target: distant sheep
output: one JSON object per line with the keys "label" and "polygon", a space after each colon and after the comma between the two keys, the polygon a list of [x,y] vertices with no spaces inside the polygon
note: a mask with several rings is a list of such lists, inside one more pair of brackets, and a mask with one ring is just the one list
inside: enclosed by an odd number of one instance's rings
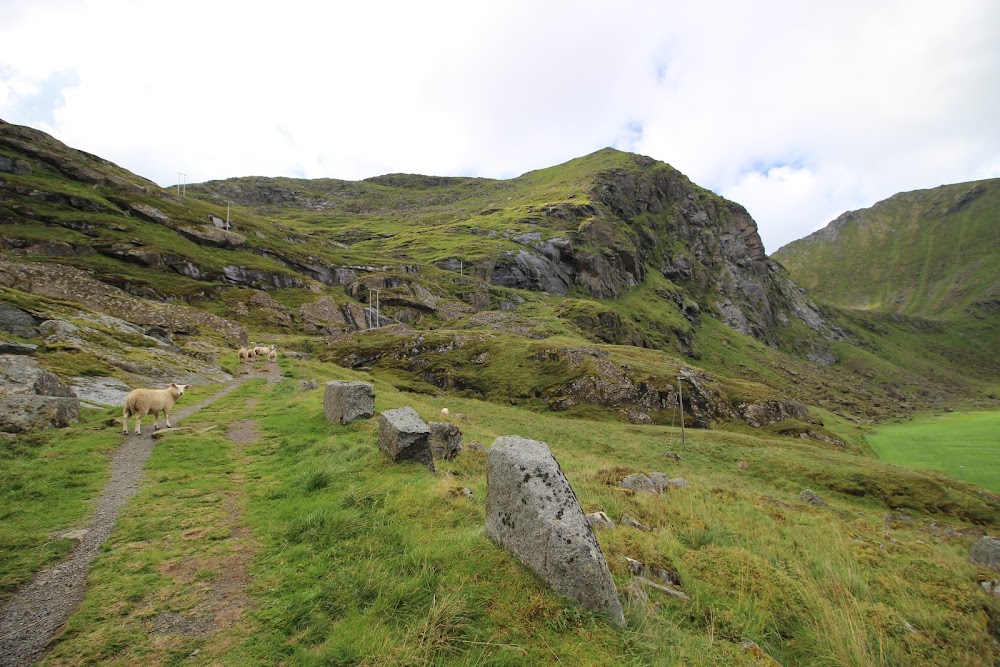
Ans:
{"label": "distant sheep", "polygon": [[257,346],[253,348],[254,356],[256,358],[260,358],[268,356],[270,352],[270,348],[265,346]]}
{"label": "distant sheep", "polygon": [[166,428],[171,428],[169,421],[169,412],[175,403],[191,385],[171,383],[169,387],[164,389],[136,389],[130,392],[126,397],[123,409],[123,433],[128,434],[128,418],[135,416],[135,434],[141,434],[141,420],[148,414],[152,413],[154,418],[153,425],[154,432],[157,428],[157,421],[159,413],[163,412]]}
{"label": "distant sheep", "polygon": [[269,350],[268,355],[269,362],[276,362],[278,354],[276,346],[271,345]]}
{"label": "distant sheep", "polygon": [[449,415],[449,408],[445,407],[441,409],[441,415],[445,416]]}
{"label": "distant sheep", "polygon": [[246,347],[241,346],[238,352],[240,361],[243,362],[247,362],[252,360],[252,351],[247,349]]}

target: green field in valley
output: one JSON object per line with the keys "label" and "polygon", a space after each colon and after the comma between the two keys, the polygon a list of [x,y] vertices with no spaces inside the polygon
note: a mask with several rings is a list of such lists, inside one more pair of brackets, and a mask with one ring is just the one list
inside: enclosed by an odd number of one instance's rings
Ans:
{"label": "green field in valley", "polygon": [[1000,492],[1000,412],[982,412],[952,413],[916,419],[911,422],[886,426],[866,439],[880,458],[886,462],[910,467],[934,469],[954,476],[994,492]]}

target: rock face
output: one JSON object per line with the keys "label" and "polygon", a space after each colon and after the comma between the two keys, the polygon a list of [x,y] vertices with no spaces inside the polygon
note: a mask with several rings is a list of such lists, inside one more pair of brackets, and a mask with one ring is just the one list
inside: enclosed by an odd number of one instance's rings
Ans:
{"label": "rock face", "polygon": [[531,569],[556,591],[577,601],[585,608],[606,614],[617,624],[624,625],[623,611],[604,556],[574,492],[546,443],[513,436],[503,436],[495,440],[489,450],[487,464],[486,532],[493,539]]}
{"label": "rock face", "polygon": [[972,546],[970,552],[970,561],[975,565],[987,568],[995,572],[1000,572],[1000,539],[987,536],[982,536],[975,541]]}
{"label": "rock face", "polygon": [[326,417],[330,421],[346,424],[357,419],[368,419],[374,415],[375,388],[373,384],[357,381],[331,381],[326,383],[324,398],[324,410]]}
{"label": "rock face", "polygon": [[65,385],[52,373],[44,369],[32,358],[21,355],[0,355],[0,430],[11,432],[23,432],[41,428],[62,427],[79,420],[80,401],[69,387]]}
{"label": "rock face", "polygon": [[15,307],[4,304],[0,304],[0,330],[23,337],[30,337],[38,334],[37,326],[38,322],[33,316],[26,312]]}
{"label": "rock face", "polygon": [[461,430],[456,425],[444,422],[429,422],[430,433],[429,440],[432,454],[435,459],[453,459],[463,451]]}
{"label": "rock face", "polygon": [[133,296],[122,290],[95,279],[88,273],[63,265],[20,262],[0,256],[0,285],[12,287],[29,293],[77,302],[95,312],[108,314],[134,324],[146,326],[157,325],[170,332],[196,333],[200,327],[212,329],[233,343],[244,344],[248,341],[246,331],[237,324],[206,312],[173,304],[157,303]]}
{"label": "rock face", "polygon": [[427,466],[431,471],[435,470],[429,442],[430,429],[420,418],[417,412],[409,406],[386,411],[379,416],[378,448],[393,462],[415,462]]}

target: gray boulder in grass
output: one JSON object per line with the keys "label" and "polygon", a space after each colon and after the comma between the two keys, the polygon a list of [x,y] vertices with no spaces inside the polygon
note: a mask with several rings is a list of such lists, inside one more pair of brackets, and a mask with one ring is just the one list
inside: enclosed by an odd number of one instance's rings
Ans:
{"label": "gray boulder in grass", "polygon": [[392,462],[413,462],[423,464],[432,471],[435,471],[429,440],[430,429],[411,406],[381,412],[379,419],[378,447]]}
{"label": "gray boulder in grass", "polygon": [[605,558],[575,494],[546,443],[515,436],[503,436],[496,439],[488,451],[487,465],[486,531],[489,536],[532,570],[557,592],[575,600],[584,608],[605,614],[620,626],[624,624],[623,610]]}
{"label": "gray boulder in grass", "polygon": [[973,544],[970,550],[970,561],[975,565],[987,568],[995,572],[1000,572],[1000,539],[988,536],[980,536]]}
{"label": "gray boulder in grass", "polygon": [[367,419],[374,415],[375,392],[374,385],[365,382],[355,381],[330,381],[326,383],[324,398],[324,413],[329,421],[346,424],[357,419]]}

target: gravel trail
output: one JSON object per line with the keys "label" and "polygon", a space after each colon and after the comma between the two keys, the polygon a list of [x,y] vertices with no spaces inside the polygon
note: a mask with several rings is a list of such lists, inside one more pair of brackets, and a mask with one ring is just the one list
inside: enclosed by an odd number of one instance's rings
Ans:
{"label": "gravel trail", "polygon": [[[114,527],[119,512],[139,490],[145,465],[154,447],[151,423],[146,419],[147,431],[140,435],[130,434],[123,437],[123,443],[113,456],[111,476],[98,499],[95,512],[84,532],[81,540],[66,560],[38,573],[33,579],[20,587],[0,610],[0,667],[22,667],[38,660],[84,597],[89,566]],[[232,392],[250,379],[267,377],[271,383],[280,378],[276,365],[268,365],[267,369],[238,376],[214,395],[192,406],[178,408],[172,420],[174,424]]]}

